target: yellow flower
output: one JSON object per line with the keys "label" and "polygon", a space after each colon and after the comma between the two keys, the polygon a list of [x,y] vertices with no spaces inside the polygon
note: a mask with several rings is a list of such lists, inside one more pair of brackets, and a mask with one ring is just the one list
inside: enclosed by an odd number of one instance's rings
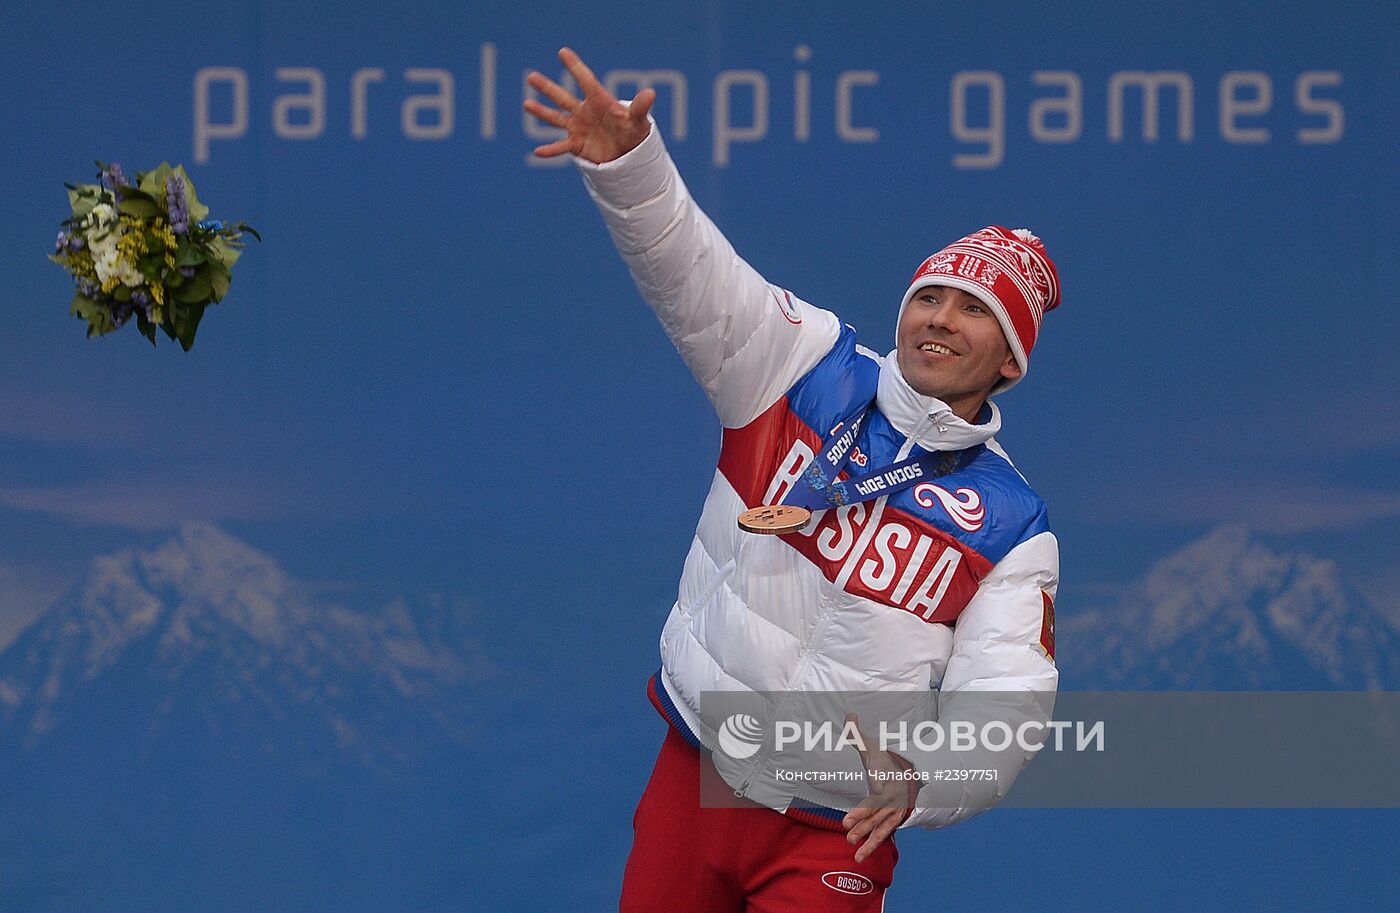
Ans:
{"label": "yellow flower", "polygon": [[81,250],[68,252],[61,261],[72,274],[80,278],[86,278],[94,281],[98,279],[94,264],[92,255],[89,249],[85,247]]}
{"label": "yellow flower", "polygon": [[126,262],[134,264],[148,250],[144,235],[140,230],[141,226],[140,221],[128,216],[122,216],[119,221],[126,230],[117,241],[117,251]]}
{"label": "yellow flower", "polygon": [[178,239],[168,223],[162,218],[157,217],[152,226],[155,232],[165,247],[164,260],[167,269],[175,269],[175,254],[178,244]]}

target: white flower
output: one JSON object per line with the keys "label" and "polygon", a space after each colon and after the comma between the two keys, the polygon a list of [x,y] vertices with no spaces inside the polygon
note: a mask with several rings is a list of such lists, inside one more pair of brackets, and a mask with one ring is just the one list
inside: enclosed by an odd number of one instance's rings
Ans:
{"label": "white flower", "polygon": [[94,269],[101,284],[105,286],[113,280],[129,288],[135,288],[145,284],[146,279],[131,261],[119,252],[119,243],[127,234],[126,228],[120,223],[116,209],[108,203],[98,203],[83,223],[85,229],[84,233],[93,259]]}
{"label": "white flower", "polygon": [[105,285],[115,276],[119,269],[118,254],[115,247],[98,249],[95,245],[92,249],[94,268],[100,282]]}
{"label": "white flower", "polygon": [[99,203],[92,209],[87,220],[88,223],[99,226],[105,226],[117,221],[117,213],[114,207],[107,203]]}
{"label": "white flower", "polygon": [[126,287],[134,288],[144,284],[145,278],[128,259],[122,256],[118,248],[118,243],[125,232],[114,230],[97,239],[89,242],[95,270],[99,280],[104,285],[113,279]]}
{"label": "white flower", "polygon": [[99,232],[93,232],[94,237],[89,237],[89,247],[94,263],[94,267],[100,281],[105,284],[117,273],[119,266],[119,256],[117,248],[119,237],[118,233],[114,231],[105,233]]}

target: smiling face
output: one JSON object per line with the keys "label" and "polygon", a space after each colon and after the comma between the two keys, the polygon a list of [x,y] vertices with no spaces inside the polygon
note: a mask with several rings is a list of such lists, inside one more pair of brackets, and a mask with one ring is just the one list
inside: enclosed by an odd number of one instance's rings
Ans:
{"label": "smiling face", "polygon": [[960,289],[930,284],[916,291],[902,313],[897,330],[897,361],[905,380],[919,393],[940,399],[967,421],[973,421],[992,388],[1003,379],[1019,379],[1021,372],[995,313],[977,297]]}

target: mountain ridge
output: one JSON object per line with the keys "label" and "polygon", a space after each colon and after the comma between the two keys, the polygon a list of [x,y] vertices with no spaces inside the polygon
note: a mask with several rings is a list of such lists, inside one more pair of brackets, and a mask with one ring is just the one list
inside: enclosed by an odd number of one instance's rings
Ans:
{"label": "mountain ridge", "polygon": [[[408,762],[407,744],[423,741],[424,733],[460,743],[470,736],[473,690],[498,672],[472,638],[461,636],[461,625],[439,619],[426,624],[401,597],[372,614],[318,601],[274,559],[207,522],[185,524],[176,535],[150,549],[132,548],[95,558],[74,586],[0,653],[0,726],[26,750],[40,746],[57,729],[68,724],[102,728],[105,705],[146,702],[152,736],[179,706],[204,717],[210,731],[234,729],[276,744],[280,738],[332,746],[372,764]],[[289,731],[289,718],[300,715],[300,726],[315,733]],[[144,749],[158,748],[156,737]]]}
{"label": "mountain ridge", "polygon": [[1113,605],[1062,617],[1060,626],[1061,662],[1066,685],[1119,689],[1228,690],[1386,690],[1400,688],[1400,632],[1344,576],[1334,561],[1268,546],[1244,526],[1230,525],[1218,528],[1162,558]]}

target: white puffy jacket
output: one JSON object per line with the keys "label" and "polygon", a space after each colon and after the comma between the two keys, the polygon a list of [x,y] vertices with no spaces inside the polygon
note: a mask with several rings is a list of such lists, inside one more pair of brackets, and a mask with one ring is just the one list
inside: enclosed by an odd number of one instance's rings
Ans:
{"label": "white puffy jacket", "polygon": [[[1001,413],[989,402],[976,425],[961,420],[942,402],[916,393],[902,378],[892,352],[882,359],[855,344],[854,332],[832,315],[767,282],[737,254],[691,198],[654,125],[649,137],[629,154],[603,165],[575,160],[636,283],[716,409],[724,430],[720,459],[681,578],[679,594],[661,636],[662,667],[649,685],[652,701],[691,743],[713,750],[721,722],[702,713],[703,692],[770,692],[766,723],[794,711],[806,692],[922,691],[946,716],[955,696],[982,692],[977,711],[1011,723],[1048,717],[1058,677],[1053,659],[1053,603],[1058,581],[1058,548],[1040,501],[994,441]],[[778,502],[837,422],[874,397],[875,407],[858,437],[854,468],[885,466],[916,451],[979,450],[969,466],[932,484],[818,514],[804,531],[779,537],[748,534],[737,528],[736,516],[747,507]],[[818,787],[779,778],[783,752],[764,750],[742,760],[714,750],[716,768],[737,793],[812,824],[836,828],[842,814],[864,795],[864,786]],[[984,810],[1003,796],[1031,754],[1012,750],[995,759],[996,780],[928,783],[904,826],[942,827]],[[967,765],[945,748],[901,753],[920,772]]]}

